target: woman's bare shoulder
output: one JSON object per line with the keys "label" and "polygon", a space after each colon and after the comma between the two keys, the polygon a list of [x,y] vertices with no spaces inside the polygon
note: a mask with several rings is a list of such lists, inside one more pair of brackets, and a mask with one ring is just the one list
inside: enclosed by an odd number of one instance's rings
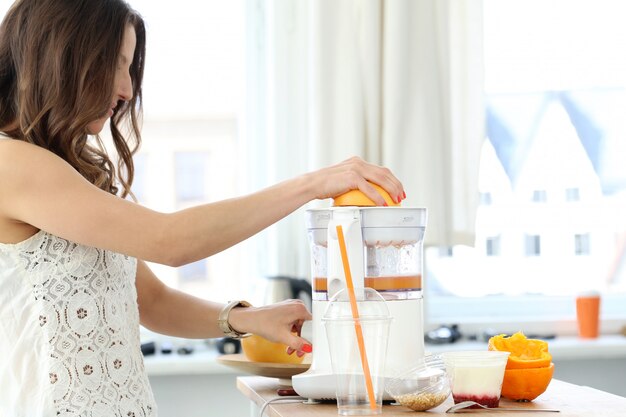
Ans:
{"label": "woman's bare shoulder", "polygon": [[[100,242],[96,240],[89,240],[88,231],[92,216],[97,215],[97,210],[110,210],[116,201],[89,182],[67,162],[52,152],[41,147],[18,140],[4,140],[0,141],[0,228],[6,233],[0,233],[0,238],[6,241],[17,241],[23,235],[42,229],[77,242],[95,246]],[[5,232],[11,228],[12,233]]]}
{"label": "woman's bare shoulder", "polygon": [[30,153],[36,153],[40,151],[46,151],[46,150],[36,145],[26,142],[22,140],[14,139],[6,137],[2,137],[0,140],[0,158],[4,159],[8,163],[13,157],[18,156],[26,155]]}
{"label": "woman's bare shoulder", "polygon": [[5,176],[19,175],[21,173],[31,173],[47,169],[69,165],[59,157],[52,152],[39,146],[21,140],[4,138],[0,140],[0,172]]}
{"label": "woman's bare shoulder", "polygon": [[0,137],[0,152],[3,153],[15,151],[19,152],[31,150],[39,150],[46,151],[39,146],[29,143],[25,141],[4,136]]}
{"label": "woman's bare shoulder", "polygon": [[5,200],[0,205],[0,213],[4,210],[9,202],[15,203],[33,193],[33,197],[46,191],[51,187],[55,189],[68,184],[76,177],[82,178],[70,164],[52,152],[39,146],[19,140],[11,140],[1,139],[0,144],[0,198]]}
{"label": "woman's bare shoulder", "polygon": [[40,169],[44,169],[39,161],[34,163],[34,159],[41,159],[40,155],[50,152],[24,141],[4,137],[0,139],[0,243],[16,243],[34,234],[38,229],[28,224],[15,219],[10,213],[9,207],[11,202],[15,199],[16,192],[21,189],[21,185],[30,176],[36,175]]}

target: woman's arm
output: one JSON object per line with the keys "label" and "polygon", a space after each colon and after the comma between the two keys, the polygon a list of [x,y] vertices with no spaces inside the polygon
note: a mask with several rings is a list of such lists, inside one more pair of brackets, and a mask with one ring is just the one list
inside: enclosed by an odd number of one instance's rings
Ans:
{"label": "woman's arm", "polygon": [[177,266],[208,257],[246,239],[284,217],[312,199],[333,197],[349,190],[359,188],[378,204],[382,205],[385,201],[365,180],[369,180],[382,186],[394,196],[401,196],[403,192],[401,184],[387,169],[366,163],[357,157],[340,164],[295,178],[246,196],[198,206],[169,214],[160,213],[102,191],[87,181],[67,163],[53,153],[31,144],[13,140],[2,140],[0,144],[0,219],[25,223],[75,242],[125,254],[149,261]]}
{"label": "woman's arm", "polygon": [[[143,261],[138,261],[136,283],[141,323],[147,328],[161,334],[187,338],[211,338],[224,336],[217,324],[218,315],[223,305],[195,297],[168,287],[159,280]],[[303,321],[310,320],[311,316],[302,302],[294,299],[268,306],[244,308],[236,308],[230,311],[229,324],[238,331],[258,334],[269,340],[276,341],[289,345],[293,351],[302,351],[302,347],[307,341],[290,333],[294,331],[299,334]]]}

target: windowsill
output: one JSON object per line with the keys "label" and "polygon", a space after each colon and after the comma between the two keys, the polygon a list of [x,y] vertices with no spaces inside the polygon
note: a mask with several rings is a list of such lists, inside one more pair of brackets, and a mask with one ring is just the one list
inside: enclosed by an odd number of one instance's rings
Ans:
{"label": "windowsill", "polygon": [[[145,357],[145,367],[149,376],[185,375],[202,375],[235,374],[240,372],[220,364],[215,359],[220,355],[214,348],[198,349],[189,355],[181,355],[174,353],[167,355],[159,353]],[[619,335],[609,335],[594,339],[587,340],[574,337],[559,337],[549,341],[549,348],[554,360],[599,359],[617,359],[626,358],[626,337]],[[456,350],[485,350],[487,345],[485,342],[471,341],[460,341],[455,343],[438,345],[426,344],[426,351],[433,353]]]}
{"label": "windowsill", "polygon": [[[554,360],[599,359],[607,359],[626,358],[626,336],[618,335],[608,335],[602,336],[597,339],[582,339],[577,337],[567,336],[560,336],[554,339],[548,341],[549,345],[549,350]],[[426,350],[431,353],[438,353],[447,351],[470,350],[485,350],[487,347],[487,342],[462,340],[455,343],[449,344],[426,344]]]}

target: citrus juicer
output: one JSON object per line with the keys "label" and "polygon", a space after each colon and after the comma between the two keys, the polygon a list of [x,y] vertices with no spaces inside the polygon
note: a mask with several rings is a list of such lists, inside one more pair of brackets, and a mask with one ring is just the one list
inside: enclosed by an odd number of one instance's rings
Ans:
{"label": "citrus juicer", "polygon": [[[392,317],[385,368],[385,377],[390,379],[400,371],[417,362],[424,356],[423,302],[422,285],[423,240],[427,217],[426,208],[385,207],[359,207],[349,206],[307,210],[306,215],[307,227],[310,244],[312,280],[312,342],[314,347],[311,365],[307,371],[292,377],[293,388],[301,396],[313,399],[336,399],[336,383],[331,364],[327,335],[322,321],[330,300],[335,294],[346,287],[346,283],[336,229],[341,224],[345,238],[347,255],[355,288],[369,287],[379,292],[386,301]],[[385,399],[392,399],[387,394]]]}

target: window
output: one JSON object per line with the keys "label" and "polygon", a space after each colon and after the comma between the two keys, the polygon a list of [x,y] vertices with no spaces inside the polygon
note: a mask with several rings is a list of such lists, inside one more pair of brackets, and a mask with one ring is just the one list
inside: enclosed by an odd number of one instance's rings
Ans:
{"label": "window", "polygon": [[571,202],[575,202],[580,200],[580,193],[578,188],[568,188],[565,190],[566,196],[566,201]]}
{"label": "window", "polygon": [[[478,209],[475,247],[455,247],[450,257],[443,257],[437,248],[426,249],[426,279],[433,281],[426,295],[430,323],[461,322],[479,327],[502,327],[501,331],[526,331],[575,332],[573,296],[580,291],[593,289],[602,291],[604,329],[616,332],[624,315],[623,305],[626,301],[626,222],[623,214],[626,207],[626,50],[626,28],[622,21],[626,7],[620,0],[556,0],[550,1],[484,0],[485,98],[487,136],[484,143],[480,165],[481,204]],[[472,297],[483,297],[478,304]]]}
{"label": "window", "polygon": [[[147,34],[147,49],[144,82],[144,119],[142,133],[142,146],[135,158],[136,172],[133,191],[141,204],[162,212],[170,212],[199,204],[225,199],[241,194],[243,153],[238,151],[243,145],[239,127],[244,107],[245,59],[245,3],[241,1],[226,2],[218,0],[203,1],[179,0],[173,8],[171,3],[146,0],[134,0],[130,3],[145,18]],[[246,263],[241,261],[245,248],[238,245],[212,257],[178,268],[172,268],[157,264],[150,265],[158,277],[168,285],[204,298],[227,301],[241,287],[241,283],[247,276]]]}
{"label": "window", "polygon": [[148,156],[145,152],[140,154],[136,154],[134,158],[134,170],[133,193],[138,201],[145,201],[147,197],[146,190],[146,183],[147,177],[146,173]]}
{"label": "window", "polygon": [[206,152],[175,152],[175,180],[177,199],[179,204],[187,202],[201,202],[206,200],[206,180],[207,166],[210,154]]}
{"label": "window", "polygon": [[194,281],[199,281],[201,282],[207,279],[207,260],[202,260],[200,261],[194,262],[183,266],[178,269],[179,277],[180,275],[181,282],[186,283]]}
{"label": "window", "polygon": [[483,205],[491,205],[492,203],[492,196],[490,192],[484,192],[480,193],[480,204]]}
{"label": "window", "polygon": [[538,235],[525,235],[525,256],[541,256],[541,237]]}
{"label": "window", "polygon": [[501,254],[500,249],[500,236],[496,236],[494,237],[490,237],[486,239],[486,255],[489,256],[498,256]]}
{"label": "window", "polygon": [[590,255],[591,251],[590,250],[590,236],[587,232],[587,234],[578,234],[574,235],[575,249],[575,255]]}
{"label": "window", "polygon": [[547,194],[546,190],[534,190],[533,192],[532,201],[537,203],[542,202],[546,202],[547,200]]}

